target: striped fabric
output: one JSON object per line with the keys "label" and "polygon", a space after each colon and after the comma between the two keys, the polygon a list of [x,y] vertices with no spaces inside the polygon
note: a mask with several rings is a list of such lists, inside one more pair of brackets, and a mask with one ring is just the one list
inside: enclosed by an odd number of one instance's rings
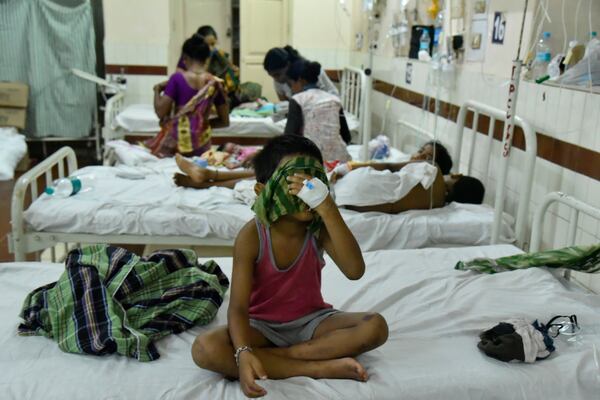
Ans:
{"label": "striped fabric", "polygon": [[190,250],[164,250],[142,258],[121,248],[96,245],[70,251],[66,261],[66,269],[57,282],[46,285],[31,292],[26,298],[20,315],[24,321],[18,328],[19,335],[42,335],[57,341],[60,349],[66,352],[97,355],[117,353],[144,361],[150,361],[160,358],[153,341],[170,334],[181,332],[197,324],[203,325],[213,320],[228,288],[229,282],[216,263],[210,261],[203,265],[198,265],[195,253]]}
{"label": "striped fabric", "polygon": [[586,246],[576,246],[553,250],[544,251],[535,253],[522,254],[494,259],[484,258],[480,258],[465,262],[458,262],[454,269],[463,270],[472,270],[481,273],[486,273],[490,274],[507,271],[534,267],[563,268],[581,272],[594,273],[600,272],[600,244]]}
{"label": "striped fabric", "polygon": [[[277,168],[271,177],[267,182],[262,192],[258,195],[252,208],[259,220],[263,225],[268,226],[282,216],[308,210],[308,206],[296,196],[288,193],[288,184],[286,178],[291,175],[297,172],[301,172],[317,178],[328,185],[328,180],[322,165],[319,161],[311,157],[303,156],[292,158],[284,164]],[[322,219],[316,214],[308,229],[317,236],[322,226]]]}
{"label": "striped fabric", "polygon": [[96,106],[96,88],[95,84],[75,76],[70,69],[76,68],[95,75],[96,60],[92,8],[89,0],[74,1],[56,0],[1,0],[0,6],[0,48],[2,52],[0,58],[0,81],[18,81],[29,85],[29,102],[25,132],[28,137],[62,136],[75,138],[89,136],[92,127],[94,110]]}

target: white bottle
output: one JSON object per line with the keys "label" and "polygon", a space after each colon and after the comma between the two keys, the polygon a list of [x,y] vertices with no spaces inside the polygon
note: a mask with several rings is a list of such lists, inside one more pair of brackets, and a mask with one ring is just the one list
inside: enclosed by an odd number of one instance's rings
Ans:
{"label": "white bottle", "polygon": [[543,32],[542,37],[538,43],[536,47],[536,57],[534,61],[532,69],[533,71],[533,79],[537,81],[538,80],[548,75],[547,72],[548,66],[551,60],[551,52],[549,47],[547,43],[551,36],[550,32]]}
{"label": "white bottle", "polygon": [[87,175],[83,176],[79,176],[64,178],[54,181],[53,186],[45,188],[45,193],[53,197],[60,198],[66,198],[75,194],[91,190],[93,185],[92,183],[94,179],[92,175]]}
{"label": "white bottle", "polygon": [[430,49],[431,38],[427,29],[423,29],[421,35],[420,39],[420,43],[418,55],[418,59],[422,61],[429,61],[431,60]]}
{"label": "white bottle", "polygon": [[423,29],[421,34],[420,41],[420,50],[424,50],[428,52],[429,54],[431,39],[428,30],[429,29]]}

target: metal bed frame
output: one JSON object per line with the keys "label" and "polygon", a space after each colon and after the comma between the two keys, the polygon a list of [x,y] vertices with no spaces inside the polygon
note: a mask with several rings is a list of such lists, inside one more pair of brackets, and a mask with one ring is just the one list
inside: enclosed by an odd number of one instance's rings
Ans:
{"label": "metal bed frame", "polygon": [[[574,246],[576,243],[576,236],[579,218],[581,213],[585,214],[600,221],[600,209],[592,206],[582,201],[568,195],[562,192],[551,192],[545,195],[539,207],[536,211],[534,216],[532,230],[530,252],[536,252],[541,251],[541,243],[546,213],[551,204],[558,203],[562,204],[571,209],[569,220],[568,236],[566,246]],[[566,269],[563,275],[569,281],[571,277],[571,270]],[[584,288],[590,290],[587,286]]]}
{"label": "metal bed frame", "polygon": [[[527,240],[526,233],[529,206],[537,152],[537,138],[533,129],[529,123],[517,116],[514,123],[521,127],[525,134],[525,166],[524,173],[520,180],[520,196],[515,223],[515,234],[518,246],[523,248]],[[506,116],[504,111],[476,101],[468,100],[461,106],[458,116],[455,141],[452,149],[453,157],[453,171],[457,173],[462,161],[462,148],[465,143],[465,123],[468,111],[474,111],[473,127],[477,126],[479,115],[484,114],[490,116],[490,123],[487,135],[485,154],[491,154],[495,120],[506,121]],[[508,157],[502,157],[500,170],[498,172],[496,186],[496,194],[494,206],[495,211],[491,244],[499,244],[499,239],[503,213],[505,206],[507,173],[508,169]],[[475,142],[477,135],[475,129],[471,129],[471,135],[467,138],[469,145],[469,153],[466,161],[467,165],[465,173],[471,175],[473,168]],[[405,128],[409,132],[414,132],[419,136],[431,141],[435,136],[430,132],[413,124],[399,120],[398,125]],[[482,178],[484,185],[489,184],[489,165],[492,160],[491,156],[485,166],[485,171]],[[392,141],[395,146],[401,146],[402,140],[406,139],[406,135],[401,135],[397,131]]]}

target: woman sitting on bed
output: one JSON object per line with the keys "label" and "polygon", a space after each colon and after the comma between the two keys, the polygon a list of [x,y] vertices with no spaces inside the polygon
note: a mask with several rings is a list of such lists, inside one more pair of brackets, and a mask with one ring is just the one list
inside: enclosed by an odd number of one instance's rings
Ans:
{"label": "woman sitting on bed", "polygon": [[[161,84],[154,86],[154,106],[156,113],[161,120],[161,131],[156,137],[145,142],[144,145],[150,149],[153,154],[162,157],[172,156],[177,153],[192,155],[200,155],[210,148],[212,128],[225,127],[229,125],[229,110],[222,85],[222,81],[206,71],[205,66],[206,61],[210,54],[209,46],[202,39],[194,36],[184,42],[182,51],[183,55],[183,60],[187,68],[184,72],[177,72],[171,76],[166,85]],[[216,109],[217,117],[209,121],[213,104]],[[171,114],[174,107],[174,115]]]}
{"label": "woman sitting on bed", "polygon": [[327,252],[341,272],[349,279],[356,280],[364,276],[365,264],[359,247],[330,195],[319,149],[309,140],[300,136],[284,135],[272,139],[254,159],[257,182],[254,191],[259,194],[253,207],[257,217],[242,228],[235,241],[232,278],[227,324],[197,337],[192,346],[192,358],[199,367],[239,380],[241,388],[247,397],[261,397],[268,393],[256,380],[283,379],[296,376],[331,379],[351,379],[362,382],[369,380],[367,370],[354,357],[377,348],[387,341],[388,325],[382,315],[372,312],[345,312],[337,310],[324,301],[321,292],[321,271],[325,264],[323,252]]}
{"label": "woman sitting on bed", "polygon": [[351,138],[345,119],[341,110],[341,103],[338,97],[320,89],[317,85],[321,69],[321,65],[317,62],[312,62],[305,60],[297,60],[289,67],[287,72],[293,95],[289,100],[289,107],[286,126],[284,133],[305,136],[314,142],[320,150],[326,162],[337,161],[344,162],[351,159],[343,137]]}

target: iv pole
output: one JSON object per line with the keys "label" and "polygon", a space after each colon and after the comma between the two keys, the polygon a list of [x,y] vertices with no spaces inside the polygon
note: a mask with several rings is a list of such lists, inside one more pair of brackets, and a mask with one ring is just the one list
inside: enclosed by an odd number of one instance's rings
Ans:
{"label": "iv pole", "polygon": [[[512,145],[519,86],[522,66],[522,61],[520,57],[527,8],[529,0],[525,0],[525,4],[516,59],[512,62],[512,70],[507,103],[506,112],[507,117],[504,128],[502,143],[503,149],[501,163],[500,175],[497,181],[495,200],[495,220],[499,221],[502,217],[502,204],[504,197],[506,176],[508,171],[508,161]],[[493,228],[492,235],[491,244],[497,244],[499,240],[501,224],[495,224]],[[520,232],[516,232],[517,237],[519,237]]]}

